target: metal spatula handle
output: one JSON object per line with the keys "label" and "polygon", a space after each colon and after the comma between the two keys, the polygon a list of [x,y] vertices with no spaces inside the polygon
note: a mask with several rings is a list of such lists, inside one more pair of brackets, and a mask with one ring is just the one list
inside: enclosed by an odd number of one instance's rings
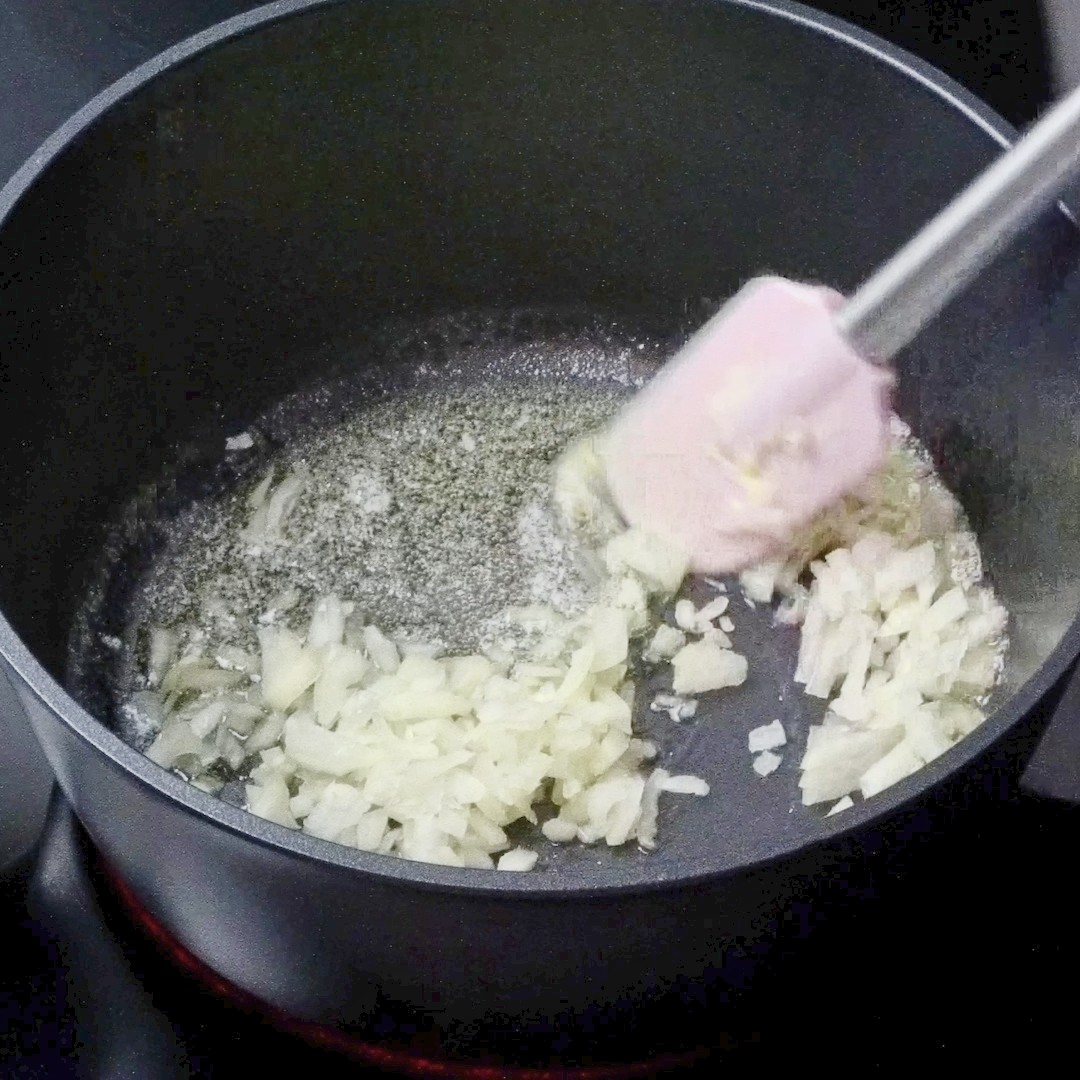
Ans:
{"label": "metal spatula handle", "polygon": [[837,314],[837,325],[864,358],[883,362],[892,358],[1044,208],[1056,197],[1080,169],[1080,87],[1068,95],[1032,127],[1027,134],[972,183],[864,283]]}

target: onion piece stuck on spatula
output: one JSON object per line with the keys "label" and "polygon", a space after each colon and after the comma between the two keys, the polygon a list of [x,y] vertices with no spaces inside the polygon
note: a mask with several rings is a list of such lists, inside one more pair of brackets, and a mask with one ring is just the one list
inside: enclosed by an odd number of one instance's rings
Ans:
{"label": "onion piece stuck on spatula", "polygon": [[839,332],[833,315],[843,299],[833,291],[771,277],[756,279],[739,292],[613,423],[603,447],[611,494],[626,519],[681,546],[695,571],[717,574],[742,569],[779,549],[794,531],[881,466],[889,443],[889,372],[860,358]]}
{"label": "onion piece stuck on spatula", "polygon": [[693,570],[709,574],[741,570],[777,550],[796,529],[871,474],[885,457],[891,374],[885,367],[1067,184],[1080,168],[1080,87],[1061,101],[872,275],[848,301],[832,291],[769,276],[746,285],[612,424],[606,444],[607,482],[625,520],[681,546]]}

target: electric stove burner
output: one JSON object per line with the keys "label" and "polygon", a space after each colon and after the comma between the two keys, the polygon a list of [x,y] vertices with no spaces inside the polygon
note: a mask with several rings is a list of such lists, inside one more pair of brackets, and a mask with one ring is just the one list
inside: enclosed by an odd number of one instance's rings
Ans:
{"label": "electric stove burner", "polygon": [[626,1080],[689,1069],[710,1055],[705,1048],[658,1056],[647,1060],[615,1064],[526,1066],[507,1064],[481,1064],[435,1057],[424,1051],[391,1045],[387,1039],[377,1043],[327,1026],[296,1020],[218,975],[180,943],[143,908],[133,890],[102,859],[98,859],[105,879],[131,921],[186,975],[204,985],[227,1004],[250,1015],[261,1016],[278,1030],[296,1036],[308,1044],[399,1075],[418,1078],[453,1077],[462,1080]]}
{"label": "electric stove burner", "polygon": [[[106,876],[64,799],[54,795],[41,845],[19,872],[0,878],[0,913],[6,933],[5,976],[0,981],[0,1076],[31,1080],[223,1080],[269,1063],[275,1074],[315,1073],[323,1080],[394,1074],[416,1077],[557,1078],[711,1074],[721,1069],[789,1069],[827,1061],[838,1074],[875,1067],[965,1066],[1018,1051],[1035,1067],[1068,1000],[1058,992],[1059,978],[1080,960],[1080,938],[1064,855],[1075,841],[1076,809],[1013,798],[1002,790],[993,801],[955,817],[944,830],[914,827],[904,850],[910,855],[842,911],[817,923],[817,913],[803,912],[808,934],[762,958],[744,997],[702,1024],[673,1013],[665,1025],[668,1039],[707,1042],[713,1058],[703,1064],[690,1054],[618,1065],[579,1060],[566,1067],[544,1059],[469,1060],[445,1051],[430,1034],[376,1026],[356,1038],[285,1018],[213,974],[142,912],[125,886]],[[1001,763],[987,776],[1002,777]]]}
{"label": "electric stove burner", "polygon": [[42,843],[20,871],[0,879],[0,913],[6,931],[5,976],[0,982],[0,1077],[24,1080],[224,1080],[268,1063],[276,1074],[316,1074],[323,1080],[381,1075],[552,1080],[711,1074],[721,1069],[789,1069],[827,1060],[836,1073],[889,1063],[894,1069],[928,1064],[974,1066],[982,1047],[996,1059],[1014,1050],[1035,1064],[1063,1000],[1053,976],[1073,969],[1080,952],[1066,870],[1059,859],[1075,835],[1076,811],[1068,806],[1052,814],[1044,804],[1007,801],[958,818],[920,846],[923,854],[894,868],[874,890],[824,922],[803,913],[808,930],[793,949],[784,946],[762,958],[744,997],[702,1023],[673,1011],[662,1033],[673,1042],[707,1042],[712,1059],[702,1062],[707,1050],[618,1064],[581,1060],[560,1066],[556,1055],[481,1060],[446,1051],[431,1034],[385,1023],[355,1037],[287,1018],[216,976],[149,917],[122,883],[103,868],[63,798],[54,794]]}
{"label": "electric stove burner", "polygon": [[[238,1062],[249,1068],[255,1058],[272,1060],[277,1069],[318,1067],[321,1080],[377,1073],[422,1078],[452,1077],[472,1080],[600,1080],[696,1073],[713,1051],[733,1052],[741,1047],[717,1023],[699,1037],[710,1045],[657,1053],[655,1046],[695,1037],[677,1010],[668,1016],[659,1037],[653,1032],[640,1056],[628,1045],[625,1061],[591,1060],[577,1041],[574,1059],[540,1038],[495,1032],[487,1044],[482,1033],[464,1048],[414,1016],[388,1006],[363,1032],[352,1033],[291,1018],[218,975],[180,943],[144,909],[133,892],[95,851],[62,796],[54,793],[41,843],[30,861],[7,881],[13,907],[26,903],[17,918],[40,953],[36,969],[8,983],[8,1005],[0,986],[0,1076],[5,1076],[3,1060],[19,1060],[20,1078],[48,1078],[168,1080],[232,1075]],[[26,1027],[10,1024],[17,1010]],[[119,1071],[117,1062],[128,1062],[128,1071]],[[752,1047],[752,1034],[740,1042]]]}

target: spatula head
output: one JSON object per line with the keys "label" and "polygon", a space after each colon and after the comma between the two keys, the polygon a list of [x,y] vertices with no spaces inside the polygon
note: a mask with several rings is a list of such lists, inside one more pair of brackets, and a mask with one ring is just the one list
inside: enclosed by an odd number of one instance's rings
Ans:
{"label": "spatula head", "polygon": [[681,545],[696,572],[725,573],[739,570],[775,552],[798,526],[856,486],[882,464],[888,443],[890,372],[860,357],[836,329],[833,315],[844,299],[832,290],[764,276],[747,284],[614,420],[604,444],[610,492],[626,520]]}

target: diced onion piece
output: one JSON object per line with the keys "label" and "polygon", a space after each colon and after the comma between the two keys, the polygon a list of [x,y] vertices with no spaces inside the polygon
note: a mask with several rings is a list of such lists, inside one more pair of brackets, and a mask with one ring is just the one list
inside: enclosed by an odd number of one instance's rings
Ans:
{"label": "diced onion piece", "polygon": [[936,554],[932,543],[927,541],[907,551],[897,551],[874,573],[874,591],[881,600],[898,595],[907,589],[913,588],[930,577],[934,572],[936,561]]}
{"label": "diced onion piece", "polygon": [[902,726],[882,729],[864,729],[839,723],[811,728],[806,752],[800,765],[802,772],[799,782],[802,793],[802,801],[806,805],[835,800],[859,788],[862,776],[872,765],[890,752],[903,738],[904,730]]}
{"label": "diced onion piece", "polygon": [[374,625],[364,627],[363,638],[365,650],[372,661],[380,671],[389,674],[395,673],[400,665],[400,656],[396,645],[388,638]]}
{"label": "diced onion piece", "polygon": [[573,652],[571,662],[563,681],[556,692],[554,697],[559,701],[567,701],[577,693],[585,684],[593,665],[594,649],[590,641]]}
{"label": "diced onion piece", "polygon": [[334,840],[349,830],[354,830],[370,807],[357,788],[349,784],[331,783],[324,790],[304,821],[303,826],[304,831],[321,839]]}
{"label": "diced onion piece", "polygon": [[659,813],[659,795],[665,790],[664,785],[670,778],[670,774],[661,767],[652,771],[646,780],[642,793],[640,815],[637,827],[637,837],[640,846],[646,850],[653,850],[657,846]]}
{"label": "diced onion piece", "polygon": [[928,763],[946,752],[952,744],[945,733],[939,712],[935,706],[925,705],[908,713],[905,719],[906,741],[913,753],[920,758],[922,763]]}
{"label": "diced onion piece", "polygon": [[770,775],[778,769],[782,762],[782,757],[770,750],[765,750],[754,757],[752,764],[753,769],[757,775],[764,777]]}
{"label": "diced onion piece", "polygon": [[765,603],[770,602],[774,593],[777,579],[780,569],[780,564],[776,562],[765,562],[746,570],[740,575],[740,584],[748,600]]}
{"label": "diced onion piece", "polygon": [[187,757],[202,758],[207,752],[207,747],[204,741],[194,734],[189,724],[181,721],[172,721],[165,727],[146,751],[146,756],[152,761],[165,768],[174,768]]}
{"label": "diced onion piece", "polygon": [[682,630],[666,625],[660,625],[643,652],[644,659],[649,662],[654,662],[672,658],[686,643],[686,635]]}
{"label": "diced onion piece", "polygon": [[223,670],[217,667],[212,659],[200,656],[189,656],[180,659],[168,671],[161,680],[161,690],[168,694],[192,691],[208,691],[226,689],[236,685],[244,679],[243,673]]}
{"label": "diced onion piece", "polygon": [[700,693],[742,684],[746,680],[748,667],[745,657],[722,648],[713,641],[704,640],[686,645],[672,658],[673,675],[673,690],[679,695]]}
{"label": "diced onion piece", "polygon": [[541,830],[545,837],[553,842],[560,843],[572,842],[576,838],[578,826],[560,818],[551,818],[541,826]]}
{"label": "diced onion piece", "polygon": [[226,703],[219,698],[198,709],[188,720],[189,725],[193,733],[199,738],[205,738],[214,733],[225,717],[226,709]]}
{"label": "diced onion piece", "polygon": [[924,763],[906,741],[896,746],[887,754],[876,761],[860,777],[859,788],[864,798],[869,798],[919,769]]}
{"label": "diced onion piece", "polygon": [[698,632],[697,611],[691,600],[681,599],[675,603],[673,613],[677,626],[685,632]]}
{"label": "diced onion piece", "polygon": [[313,696],[313,705],[318,722],[325,727],[331,727],[337,719],[352,689],[361,682],[370,669],[369,661],[360,653],[344,645],[336,644],[324,647],[320,673],[314,685]]}
{"label": "diced onion piece", "polygon": [[258,783],[248,784],[245,789],[247,808],[256,815],[289,828],[295,829],[299,826],[289,807],[290,797],[286,781],[281,776],[270,776]]}
{"label": "diced onion piece", "polygon": [[380,709],[390,721],[407,721],[426,720],[465,715],[472,711],[469,700],[461,696],[445,690],[417,691],[405,690],[396,692],[385,700]]}
{"label": "diced onion piece", "polygon": [[657,694],[650,704],[650,711],[657,712],[666,712],[674,723],[678,723],[686,719],[692,718],[697,712],[697,700],[668,694]]}
{"label": "diced onion piece", "polygon": [[651,591],[661,594],[672,594],[678,589],[687,573],[688,558],[667,541],[636,528],[631,528],[613,537],[606,546],[604,555],[606,564],[610,572],[616,575],[632,570],[641,576]]}
{"label": "diced onion piece", "polygon": [[921,633],[937,633],[959,620],[967,613],[969,605],[963,590],[957,586],[946,592],[933,602],[920,621],[918,628]]}
{"label": "diced onion piece", "polygon": [[280,539],[283,534],[284,525],[291,514],[308,480],[308,471],[304,468],[299,468],[284,478],[271,495],[266,507],[266,515],[263,536],[270,539]]}
{"label": "diced onion piece", "polygon": [[697,621],[703,630],[711,623],[725,614],[729,607],[730,601],[726,596],[720,596],[710,601],[697,611]]}
{"label": "diced onion piece", "polygon": [[179,634],[174,630],[154,625],[149,631],[149,655],[147,667],[147,684],[151,687],[159,686],[166,672],[174,662],[179,643]]}
{"label": "diced onion piece", "polygon": [[298,636],[286,628],[266,627],[259,630],[261,657],[261,691],[266,704],[274,709],[284,710],[289,708],[316,680],[320,672],[320,666],[317,654],[304,648]]}
{"label": "diced onion piece", "polygon": [[622,530],[618,513],[608,491],[604,464],[597,438],[587,437],[578,440],[567,449],[556,462],[553,489],[554,502],[564,524],[587,543],[599,547],[611,536]]}
{"label": "diced onion piece", "polygon": [[475,655],[449,659],[446,664],[449,688],[456,693],[468,696],[475,694],[494,673],[494,666],[489,659],[483,656]]}
{"label": "diced onion piece", "polygon": [[773,750],[786,744],[787,738],[783,725],[779,719],[775,719],[771,723],[754,728],[748,734],[748,747],[751,754],[763,751]]}
{"label": "diced onion piece", "polygon": [[708,783],[702,778],[691,775],[672,775],[664,778],[661,783],[661,789],[667,793],[692,795],[702,797],[708,795],[710,790]]}
{"label": "diced onion piece", "polygon": [[343,604],[334,594],[319,598],[315,604],[306,643],[310,648],[320,648],[341,643],[344,635],[345,622],[352,609],[352,604]]}
{"label": "diced onion piece", "polygon": [[223,726],[218,728],[215,733],[212,742],[217,755],[231,770],[238,770],[247,756],[244,746],[229,729]]}
{"label": "diced onion piece", "polygon": [[714,643],[718,645],[723,649],[732,649],[732,641],[726,632],[721,629],[710,627],[703,632],[703,639]]}
{"label": "diced onion piece", "polygon": [[590,639],[593,649],[591,671],[604,671],[626,660],[628,649],[628,632],[626,618],[623,612],[617,609],[608,607],[599,607],[593,613],[590,620]]}
{"label": "diced onion piece", "polygon": [[226,710],[224,720],[229,730],[238,735],[249,736],[255,728],[263,719],[266,712],[262,706],[253,702],[240,699],[225,699]]}
{"label": "diced onion piece", "polygon": [[356,766],[354,745],[346,736],[320,727],[311,715],[303,713],[295,713],[287,717],[284,727],[284,747],[289,756],[302,766],[335,777],[341,777],[352,771]]}
{"label": "diced onion piece", "polygon": [[497,862],[497,869],[501,871],[528,871],[533,869],[538,859],[538,852],[523,848],[514,848],[501,855]]}
{"label": "diced onion piece", "polygon": [[368,851],[378,851],[383,843],[389,830],[389,816],[386,811],[377,809],[366,812],[362,815],[357,823],[353,842],[358,849]]}
{"label": "diced onion piece", "polygon": [[257,753],[269,749],[280,739],[283,732],[286,720],[285,714],[281,712],[273,712],[257,723],[245,743],[245,749],[250,753]]}

